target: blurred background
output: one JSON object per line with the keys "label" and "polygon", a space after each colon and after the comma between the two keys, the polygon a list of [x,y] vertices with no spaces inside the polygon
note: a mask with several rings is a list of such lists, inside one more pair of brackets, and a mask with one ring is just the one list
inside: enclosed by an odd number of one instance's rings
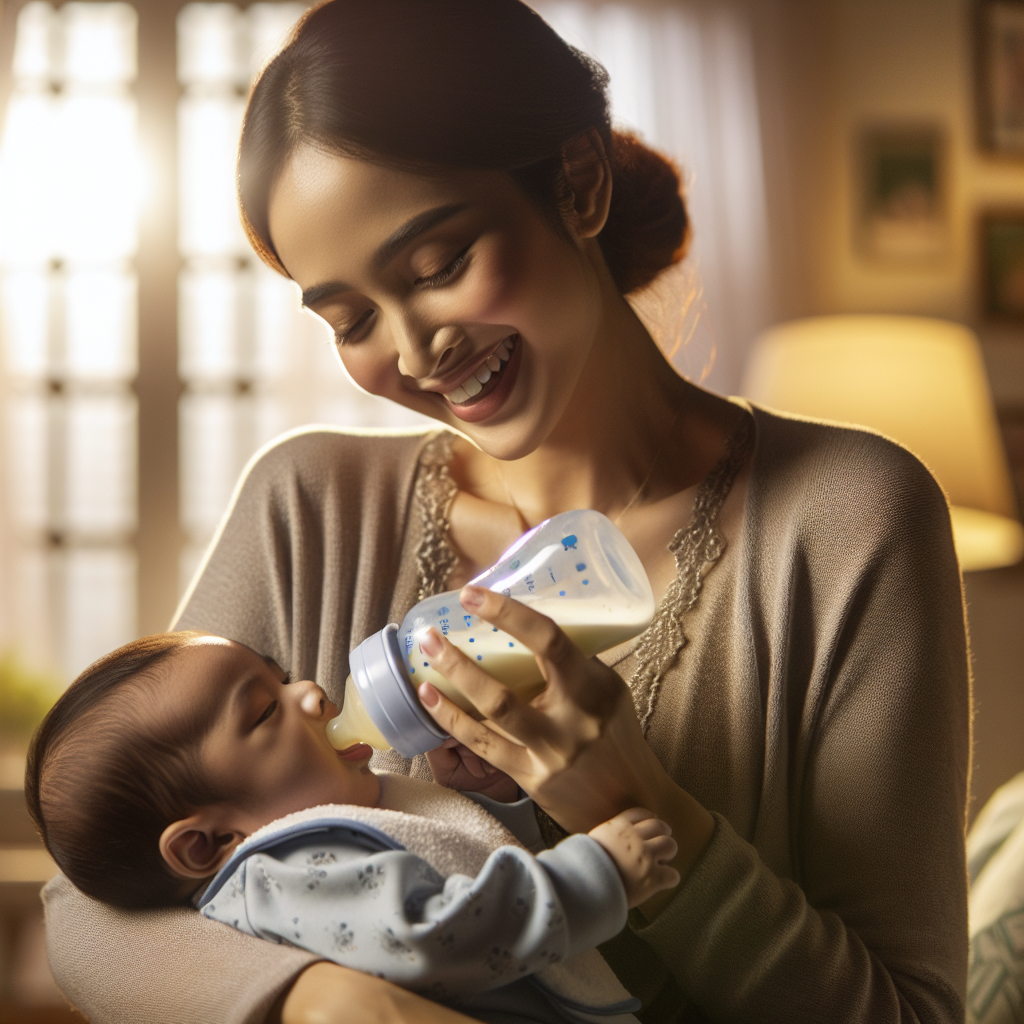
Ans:
{"label": "blurred background", "polygon": [[[252,76],[304,8],[296,3],[54,2],[0,1],[0,756],[0,1021],[71,1021],[46,967],[37,890],[55,869],[34,838],[20,791],[26,738],[61,688],[94,658],[131,638],[166,627],[251,454],[281,431],[310,421],[369,427],[415,426],[417,416],[360,392],[339,368],[326,328],[300,311],[294,286],[262,267],[248,250],[234,211],[233,168],[241,111]],[[635,303],[681,371],[722,394],[747,394],[773,406],[877,426],[918,450],[935,471],[961,514],[958,547],[974,528],[984,554],[963,558],[974,662],[976,708],[972,816],[999,785],[1024,768],[1024,577],[1019,560],[1019,511],[1024,475],[1024,2],[1020,0],[641,0],[613,3],[567,0],[533,5],[571,42],[595,55],[610,71],[615,118],[676,158],[684,171],[694,232],[690,258]],[[813,380],[802,396],[785,367],[785,345],[796,335],[847,390],[829,406]],[[836,363],[829,345],[850,338],[855,365]],[[949,411],[964,382],[967,429]],[[893,411],[916,424],[904,438]]]}

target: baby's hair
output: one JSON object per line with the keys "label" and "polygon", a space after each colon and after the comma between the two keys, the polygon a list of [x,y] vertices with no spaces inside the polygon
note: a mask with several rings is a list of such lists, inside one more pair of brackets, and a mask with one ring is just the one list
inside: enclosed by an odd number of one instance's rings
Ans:
{"label": "baby's hair", "polygon": [[65,874],[85,895],[127,909],[153,908],[187,903],[189,884],[171,874],[159,851],[159,837],[168,825],[217,800],[201,768],[199,749],[215,718],[211,700],[177,708],[174,715],[148,717],[132,713],[149,701],[162,681],[155,669],[206,634],[195,632],[173,632],[144,637],[115,650],[88,667],[59,698],[34,734],[27,759],[25,789],[28,809],[48,851]]}

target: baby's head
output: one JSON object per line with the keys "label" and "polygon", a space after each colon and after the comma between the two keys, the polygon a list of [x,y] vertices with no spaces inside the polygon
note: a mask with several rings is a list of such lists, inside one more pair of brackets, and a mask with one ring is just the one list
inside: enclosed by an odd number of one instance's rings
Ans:
{"label": "baby's head", "polygon": [[182,904],[225,863],[236,846],[256,829],[288,813],[329,802],[373,806],[379,799],[379,783],[368,767],[370,749],[362,745],[340,754],[328,744],[324,725],[338,712],[314,682],[293,681],[272,662],[240,644],[202,633],[167,633],[144,638],[121,648],[90,666],[57,701],[33,737],[25,775],[28,807],[50,853],[71,881],[91,897],[129,909]]}

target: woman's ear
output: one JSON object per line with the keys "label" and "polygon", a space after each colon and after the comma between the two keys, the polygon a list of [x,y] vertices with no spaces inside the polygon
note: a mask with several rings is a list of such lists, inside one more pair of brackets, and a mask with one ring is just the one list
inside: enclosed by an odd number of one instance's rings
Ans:
{"label": "woman's ear", "polygon": [[601,137],[595,129],[591,128],[569,140],[562,148],[562,162],[563,172],[572,193],[572,205],[575,217],[573,226],[580,238],[592,238],[599,234],[607,220],[612,190],[611,168]]}
{"label": "woman's ear", "polygon": [[211,809],[206,809],[185,819],[180,820],[167,827],[160,837],[159,848],[162,856],[174,875],[190,879],[205,879],[216,873],[229,858],[234,849],[247,837],[244,833],[236,829],[220,827]]}

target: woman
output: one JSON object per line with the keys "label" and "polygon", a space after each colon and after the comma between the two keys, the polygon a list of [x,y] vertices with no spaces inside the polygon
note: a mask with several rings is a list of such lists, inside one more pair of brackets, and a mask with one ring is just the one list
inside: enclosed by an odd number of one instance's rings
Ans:
{"label": "woman", "polygon": [[[351,647],[423,596],[467,582],[528,526],[567,508],[595,507],[615,519],[643,560],[661,605],[641,639],[588,661],[552,623],[493,594],[465,598],[538,653],[550,686],[527,707],[439,641],[430,654],[502,731],[473,723],[427,686],[421,697],[458,742],[412,764],[384,758],[381,765],[500,792],[510,775],[538,798],[548,831],[585,829],[629,803],[644,804],[674,825],[681,886],[643,908],[604,954],[645,1007],[643,1020],[954,1021],[962,1018],[966,962],[964,823],[968,734],[968,689],[962,602],[945,501],[931,477],[907,452],[872,434],[775,416],[704,392],[675,375],[624,298],[681,258],[688,229],[676,174],[665,160],[609,127],[603,71],[564,43],[518,0],[336,0],[311,11],[253,88],[240,147],[240,198],[249,237],[264,260],[299,283],[305,304],[333,327],[344,367],[361,387],[427,414],[457,432],[379,438],[316,430],[283,441],[255,462],[177,623],[234,637],[338,692]],[[48,892],[51,955],[59,981],[94,1020],[324,1021],[362,1019],[456,1022],[458,1014],[292,949],[250,942],[188,914],[119,920],[59,883]],[[133,963],[132,982],[103,983],[98,973],[112,959]]]}

